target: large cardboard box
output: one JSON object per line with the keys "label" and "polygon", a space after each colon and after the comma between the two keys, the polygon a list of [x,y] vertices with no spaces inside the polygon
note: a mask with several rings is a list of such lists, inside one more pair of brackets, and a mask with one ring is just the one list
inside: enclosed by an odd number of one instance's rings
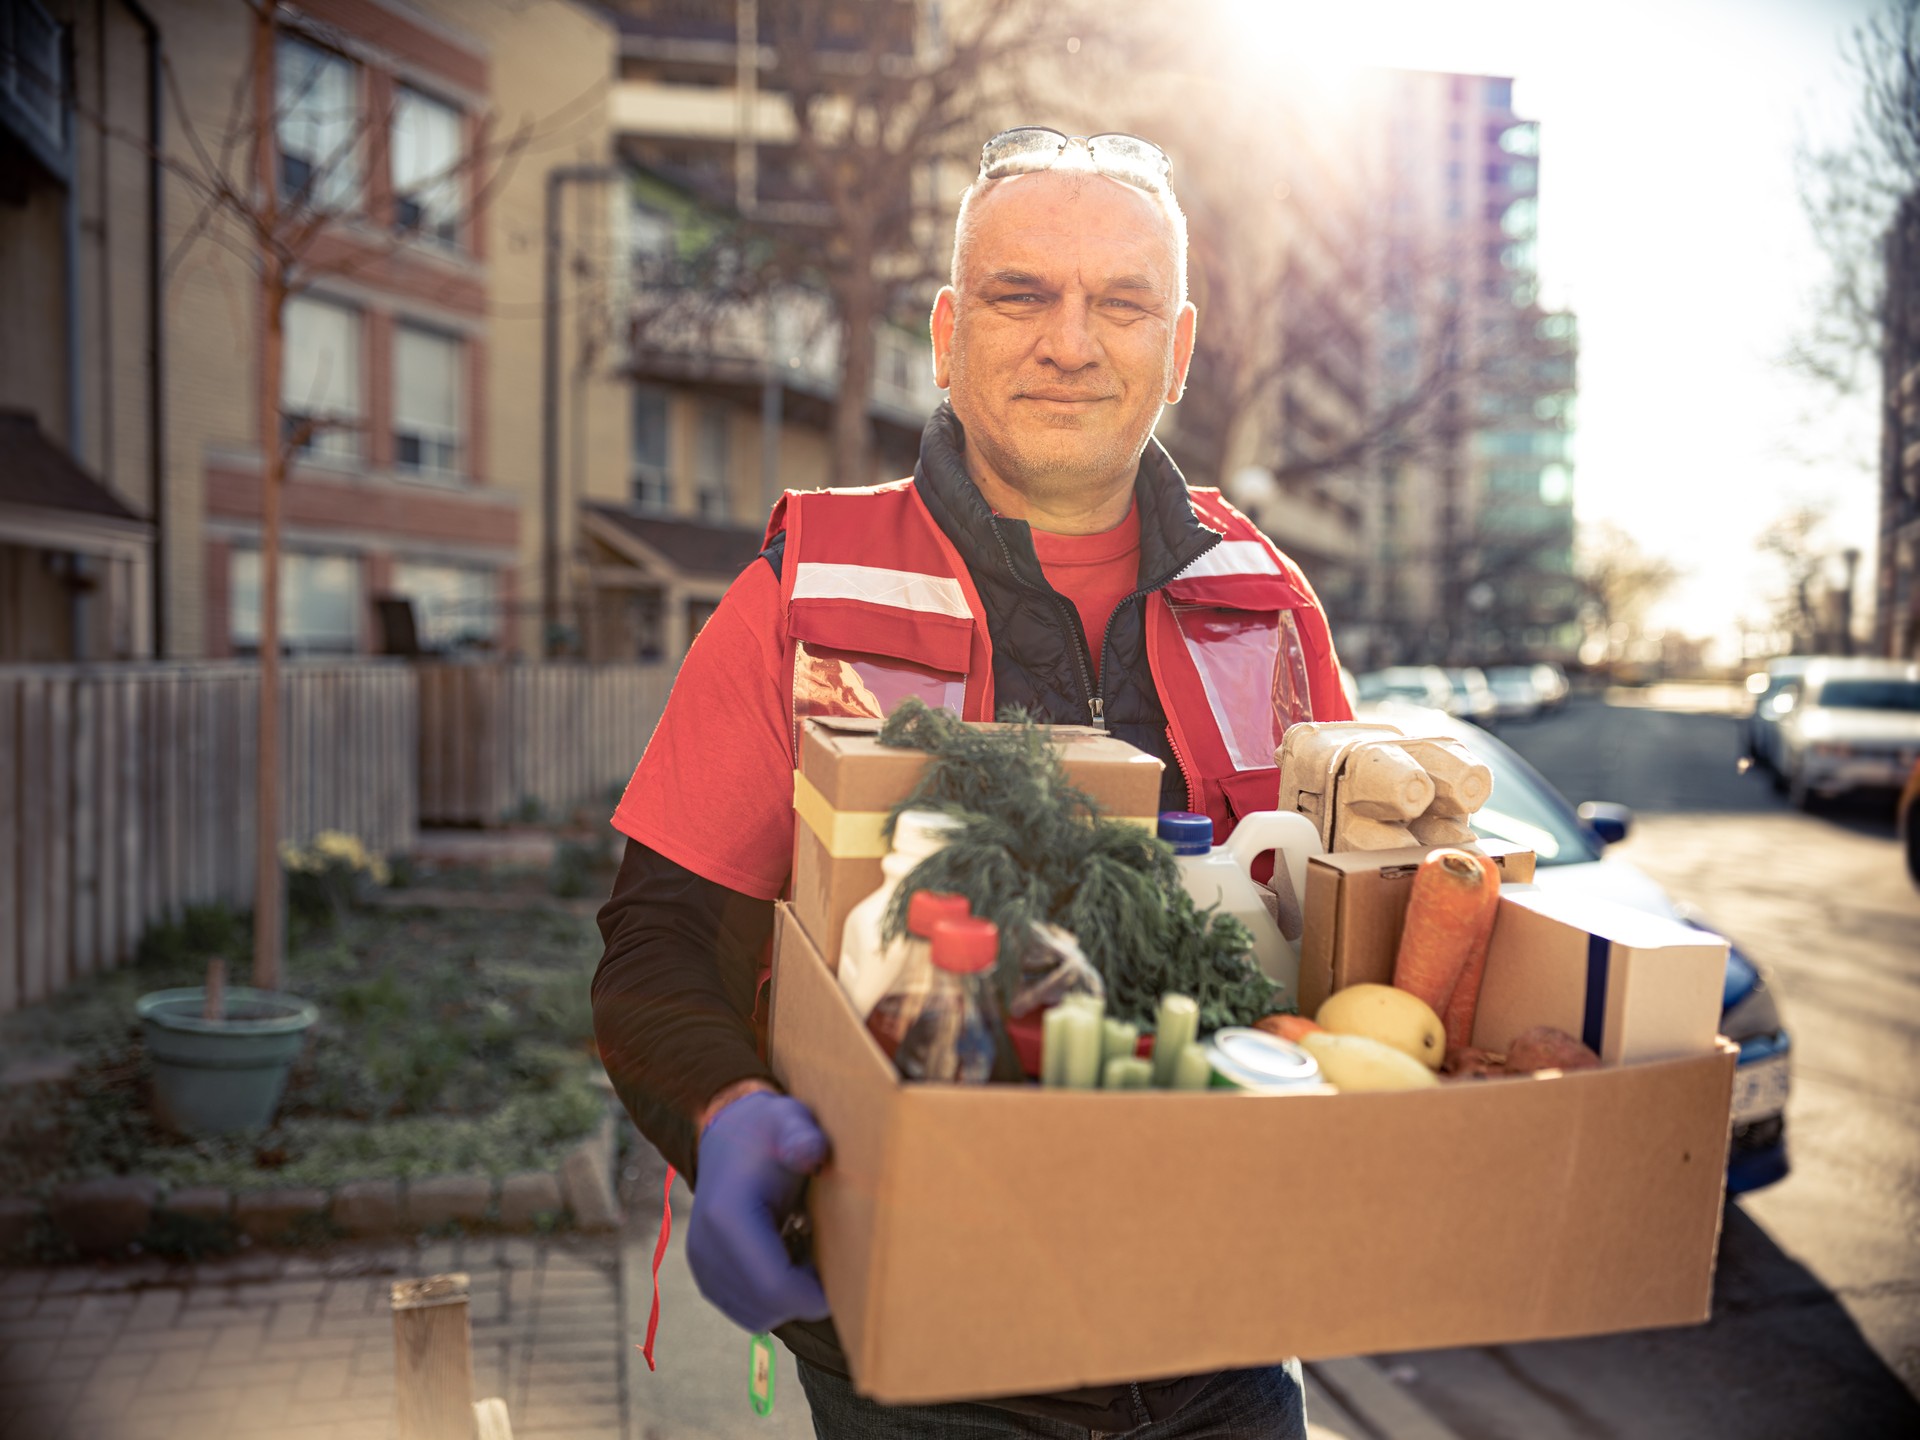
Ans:
{"label": "large cardboard box", "polygon": [[904,1084],[850,1008],[809,930],[781,907],[772,1004],[772,1064],[785,1085],[817,1113],[834,1152],[809,1189],[816,1257],[858,1390],[885,1403],[931,1402],[1039,1392],[1273,1362],[1442,1346],[1500,1343],[1701,1322],[1707,1318],[1722,1203],[1735,1051],[1726,1043],[1697,1058],[1403,1093],[1283,1097],[1210,1092],[1097,1092]]}
{"label": "large cardboard box", "polygon": [[[879,887],[883,877],[880,861],[889,848],[882,829],[889,810],[910,794],[929,760],[924,752],[881,746],[875,737],[880,720],[832,719],[805,722],[795,780],[796,838],[791,897],[796,914],[823,953],[837,966],[843,921],[853,906]],[[1112,815],[1153,827],[1158,816],[1162,762],[1104,732],[1087,727],[1056,726],[1049,728],[1071,781]]]}
{"label": "large cardboard box", "polygon": [[1714,1048],[1721,1012],[1728,951],[1727,941],[1707,932],[1601,898],[1529,887],[1504,888],[1475,1017],[1473,1044],[1502,1053],[1514,1037],[1534,1025],[1552,1025],[1582,1040],[1608,1063],[1629,1063],[1709,1052]]}
{"label": "large cardboard box", "polygon": [[[1354,851],[1312,857],[1307,870],[1299,1004],[1302,1015],[1313,1016],[1330,993],[1354,983],[1390,983],[1415,874],[1421,861],[1438,846],[1382,851]],[[1501,874],[1503,889],[1532,881],[1536,864],[1533,851],[1487,839],[1473,848],[1493,859]]]}

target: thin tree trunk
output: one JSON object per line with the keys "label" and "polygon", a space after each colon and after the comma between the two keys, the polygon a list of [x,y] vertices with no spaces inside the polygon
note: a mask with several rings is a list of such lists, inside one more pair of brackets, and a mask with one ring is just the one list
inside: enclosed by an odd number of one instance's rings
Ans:
{"label": "thin tree trunk", "polygon": [[[258,402],[262,492],[260,570],[259,686],[256,791],[256,880],[255,884],[253,984],[268,991],[280,989],[284,933],[282,910],[283,877],[278,849],[280,826],[280,660],[279,557],[281,489],[285,461],[280,408],[284,308],[289,284],[284,259],[269,245],[262,250],[260,297],[264,335]],[[273,102],[274,22],[271,6],[262,6],[257,12],[254,82],[254,179],[260,184],[263,174],[270,227],[278,208],[273,174],[258,159],[270,152],[275,109]]]}
{"label": "thin tree trunk", "polygon": [[875,370],[875,344],[872,313],[864,297],[850,298],[842,305],[841,376],[833,413],[831,484],[842,486],[862,486],[874,483],[871,427],[868,410]]}

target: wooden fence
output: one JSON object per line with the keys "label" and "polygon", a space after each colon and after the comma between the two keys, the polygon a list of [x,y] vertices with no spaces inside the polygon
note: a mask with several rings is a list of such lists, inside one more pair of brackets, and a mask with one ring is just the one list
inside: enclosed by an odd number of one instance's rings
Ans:
{"label": "wooden fence", "polygon": [[423,823],[494,824],[515,818],[557,818],[582,805],[599,805],[630,776],[662,711],[674,672],[659,665],[509,664],[428,664],[415,667],[419,683],[419,812]]}
{"label": "wooden fence", "polygon": [[[252,903],[258,671],[247,663],[0,667],[0,1013],[43,999],[74,979],[127,961],[144,929],[195,902]],[[293,663],[283,671],[282,838],[302,843],[324,828],[348,831],[379,851],[398,852],[411,846],[417,829],[418,706],[414,676],[403,663],[363,661],[332,664]]]}

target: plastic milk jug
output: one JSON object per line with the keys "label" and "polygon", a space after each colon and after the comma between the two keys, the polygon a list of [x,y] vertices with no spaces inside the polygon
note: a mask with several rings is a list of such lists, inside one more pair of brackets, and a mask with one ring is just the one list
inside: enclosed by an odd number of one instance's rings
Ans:
{"label": "plastic milk jug", "polygon": [[1183,812],[1162,812],[1158,822],[1158,835],[1172,845],[1185,887],[1199,908],[1215,907],[1241,921],[1254,938],[1253,956],[1262,974],[1284,986],[1287,998],[1297,1000],[1301,944],[1284,936],[1250,868],[1264,852],[1274,851],[1276,870],[1284,867],[1297,901],[1304,906],[1306,861],[1322,849],[1313,823],[1300,813],[1271,810],[1251,813],[1242,818],[1225,845],[1213,846],[1213,823],[1207,816]]}
{"label": "plastic milk jug", "polygon": [[889,853],[882,859],[883,882],[880,888],[854,905],[844,924],[838,980],[863,1022],[900,972],[910,945],[927,948],[927,940],[906,934],[888,945],[881,944],[884,918],[900,883],[922,860],[946,845],[961,823],[953,817],[934,811],[906,810],[898,816]]}

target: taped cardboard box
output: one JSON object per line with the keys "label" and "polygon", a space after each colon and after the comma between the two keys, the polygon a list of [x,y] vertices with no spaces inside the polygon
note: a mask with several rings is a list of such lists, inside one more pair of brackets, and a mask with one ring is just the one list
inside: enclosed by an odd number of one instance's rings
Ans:
{"label": "taped cardboard box", "polygon": [[[1414,876],[1421,861],[1437,846],[1381,851],[1353,851],[1313,857],[1308,863],[1299,1001],[1301,1014],[1312,1016],[1332,992],[1358,982],[1390,983]],[[1534,852],[1490,838],[1471,848],[1490,857],[1500,870],[1503,888],[1532,881],[1535,867]]]}
{"label": "taped cardboard box", "polygon": [[1629,1063],[1709,1052],[1714,1048],[1719,1025],[1728,953],[1727,941],[1707,932],[1598,897],[1526,886],[1503,888],[1474,1025],[1473,1044],[1502,1053],[1516,1035],[1535,1025],[1551,1025],[1581,1039],[1607,1063]]}
{"label": "taped cardboard box", "polygon": [[833,1145],[832,1159],[809,1188],[816,1257],[858,1391],[886,1403],[920,1403],[1033,1393],[1306,1358],[1574,1336],[1705,1321],[1722,1206],[1734,1048],[1695,1058],[1393,1094],[1276,1097],[1212,1092],[1099,1092],[904,1084],[853,1013],[817,944],[787,905],[780,908],[772,1006],[772,1063],[782,1082],[816,1112]]}
{"label": "taped cardboard box", "polygon": [[[880,746],[876,738],[879,720],[833,719],[805,722],[795,780],[796,834],[791,897],[796,914],[824,954],[837,964],[842,926],[850,909],[882,884],[881,859],[889,850],[883,826],[890,809],[910,794],[930,758],[924,752]],[[1152,827],[1158,815],[1162,762],[1106,733],[1086,727],[1056,726],[1050,730],[1071,782],[1098,802],[1108,814]]]}

